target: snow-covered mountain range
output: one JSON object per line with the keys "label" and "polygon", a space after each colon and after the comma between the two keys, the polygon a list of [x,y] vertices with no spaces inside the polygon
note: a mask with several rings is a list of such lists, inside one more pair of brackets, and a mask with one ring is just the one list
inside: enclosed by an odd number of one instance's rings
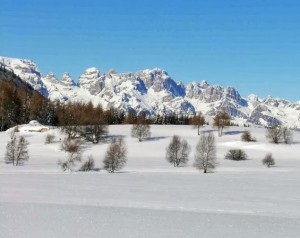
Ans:
{"label": "snow-covered mountain range", "polygon": [[145,111],[150,115],[163,114],[174,112],[178,114],[193,115],[200,111],[208,117],[214,116],[217,110],[224,108],[229,112],[232,118],[236,123],[243,124],[269,125],[281,123],[294,127],[300,128],[299,113],[300,115],[300,102],[293,103],[283,99],[274,98],[270,96],[265,99],[260,99],[255,95],[251,95],[247,98],[243,98],[234,87],[223,87],[216,85],[209,85],[206,81],[198,82],[193,82],[186,85],[175,81],[169,76],[167,72],[159,68],[143,70],[135,73],[117,73],[113,71],[102,73],[96,68],[92,67],[85,70],[76,84],[68,73],[64,73],[60,80],[52,73],[45,75],[40,73],[35,63],[30,60],[12,58],[4,57],[0,57],[0,64],[11,70],[35,89],[51,100],[68,101],[91,101],[95,104],[99,103],[105,108],[114,107],[126,111],[134,110],[138,112]]}

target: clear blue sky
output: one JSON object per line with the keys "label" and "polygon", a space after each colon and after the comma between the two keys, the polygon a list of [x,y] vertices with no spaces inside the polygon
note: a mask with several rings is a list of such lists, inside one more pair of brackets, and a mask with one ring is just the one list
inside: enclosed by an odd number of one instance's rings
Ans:
{"label": "clear blue sky", "polygon": [[211,84],[236,87],[242,96],[246,97],[251,93],[255,93],[262,97],[270,96],[286,98],[293,101],[300,100],[300,0],[155,0],[51,0],[2,0],[0,8],[0,55],[5,56],[33,59],[43,74],[53,71],[59,78],[64,71],[69,72],[74,80],[88,67],[94,66],[104,72],[114,67],[118,72],[134,72],[142,69],[157,67],[167,70],[173,79],[186,82],[206,80]]}

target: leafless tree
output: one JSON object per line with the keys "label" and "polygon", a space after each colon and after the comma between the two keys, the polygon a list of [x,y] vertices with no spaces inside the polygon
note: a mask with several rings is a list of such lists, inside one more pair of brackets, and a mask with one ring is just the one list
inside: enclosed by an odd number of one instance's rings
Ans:
{"label": "leafless tree", "polygon": [[98,144],[102,138],[106,135],[107,135],[108,129],[107,125],[101,124],[96,124],[92,125],[88,125],[79,127],[77,127],[78,134],[80,135],[88,141],[93,143],[94,144]]}
{"label": "leafless tree", "polygon": [[126,157],[127,153],[127,149],[124,141],[122,138],[118,138],[111,143],[106,153],[103,163],[104,163],[104,169],[108,171],[109,173],[113,173],[122,169],[125,165],[127,161]]}
{"label": "leafless tree", "polygon": [[202,170],[203,170],[206,174],[208,170],[213,169],[214,169],[217,164],[216,159],[216,151],[215,138],[213,134],[211,133],[205,133],[201,134],[198,142],[196,148],[195,157],[195,161],[194,165],[197,169]]}
{"label": "leafless tree", "polygon": [[142,114],[138,116],[136,124],[133,125],[131,131],[132,138],[133,137],[138,138],[140,143],[144,138],[145,138],[150,136],[151,134],[150,130],[150,126],[147,121],[144,113],[142,113]]}
{"label": "leafless tree", "polygon": [[68,153],[67,159],[64,161],[60,160],[58,161],[58,165],[60,165],[63,171],[69,170],[72,171],[76,164],[76,162],[80,162],[81,160],[81,153],[79,152],[75,153]]}
{"label": "leafless tree", "polygon": [[291,130],[287,127],[282,127],[282,137],[285,143],[288,144],[292,142],[293,138],[293,134]]}
{"label": "leafless tree", "polygon": [[12,136],[14,137],[7,143],[5,157],[5,162],[7,163],[11,163],[15,166],[17,166],[21,165],[26,161],[29,159],[29,155],[28,148],[29,142],[22,136],[17,140],[16,136]]}
{"label": "leafless tree", "polygon": [[213,126],[217,127],[218,129],[218,136],[222,136],[223,132],[223,129],[228,126],[230,126],[230,117],[228,113],[224,110],[219,110],[216,115],[213,119]]}
{"label": "leafless tree", "polygon": [[65,138],[62,143],[61,145],[61,149],[68,153],[67,158],[67,159],[63,161],[61,160],[58,161],[58,163],[61,167],[63,171],[70,170],[72,171],[76,164],[76,162],[80,162],[81,160],[81,149],[82,141],[81,139],[77,139]]}
{"label": "leafless tree", "polygon": [[277,144],[279,143],[282,137],[282,130],[280,126],[275,126],[277,127],[273,127],[267,128],[266,133],[266,138],[269,139],[270,142]]}
{"label": "leafless tree", "polygon": [[13,136],[12,138],[11,136],[10,142],[9,140],[6,146],[5,160],[5,164],[6,162],[7,164],[12,163],[14,165],[15,165],[16,155],[16,150],[17,140],[15,136]]}
{"label": "leafless tree", "polygon": [[200,127],[202,127],[206,122],[205,123],[205,118],[202,113],[201,111],[197,114],[199,115],[194,116],[192,119],[192,123],[193,127],[198,129],[198,135],[200,135]]}
{"label": "leafless tree", "polygon": [[264,158],[262,161],[262,163],[268,167],[273,166],[275,165],[275,161],[271,153],[268,153]]}
{"label": "leafless tree", "polygon": [[185,164],[187,163],[190,151],[190,147],[185,139],[181,139],[179,136],[175,135],[174,135],[171,140],[166,150],[166,159],[176,167],[177,167],[181,164]]}

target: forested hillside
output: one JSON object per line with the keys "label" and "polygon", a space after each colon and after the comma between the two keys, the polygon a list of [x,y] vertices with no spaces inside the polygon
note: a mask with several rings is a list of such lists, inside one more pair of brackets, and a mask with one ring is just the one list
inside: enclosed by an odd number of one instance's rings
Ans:
{"label": "forested hillside", "polygon": [[26,123],[31,120],[36,119],[46,123],[46,115],[48,112],[50,104],[48,100],[43,97],[40,93],[36,91],[28,84],[27,84],[11,71],[7,70],[4,66],[1,65],[0,70],[0,130],[2,131],[14,125]]}

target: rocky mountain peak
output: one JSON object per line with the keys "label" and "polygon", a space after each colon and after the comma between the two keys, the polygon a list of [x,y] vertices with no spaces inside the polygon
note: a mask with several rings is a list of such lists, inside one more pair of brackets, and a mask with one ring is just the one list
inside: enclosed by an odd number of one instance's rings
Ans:
{"label": "rocky mountain peak", "polygon": [[65,86],[74,86],[76,85],[74,81],[72,79],[69,73],[65,72],[66,73],[63,73],[61,80],[60,78],[60,83]]}
{"label": "rocky mountain peak", "polygon": [[201,88],[206,88],[210,85],[206,82],[208,81],[202,80],[199,85],[200,85]]}
{"label": "rocky mountain peak", "polygon": [[4,57],[0,57],[0,63],[7,69],[12,71],[18,75],[35,89],[51,100],[70,101],[82,101],[87,102],[91,101],[95,104],[101,103],[104,108],[112,106],[119,110],[140,112],[145,111],[149,115],[163,115],[167,113],[175,113],[188,115],[192,115],[199,111],[203,112],[206,116],[214,116],[216,111],[221,108],[225,108],[231,116],[233,120],[243,124],[251,123],[259,125],[269,125],[281,123],[287,123],[294,127],[300,127],[300,121],[298,121],[298,116],[300,109],[300,101],[292,104],[286,100],[269,97],[261,101],[256,95],[250,95],[247,100],[243,99],[234,87],[223,87],[216,85],[210,85],[205,81],[189,83],[185,86],[180,82],[175,82],[166,71],[158,68],[143,70],[136,73],[118,73],[114,71],[107,73],[101,74],[97,68],[93,67],[86,69],[78,79],[79,85],[76,85],[69,74],[66,72],[58,82],[53,72],[43,77],[37,67],[32,61]]}
{"label": "rocky mountain peak", "polygon": [[105,76],[103,77],[101,77],[100,72],[97,68],[93,67],[86,69],[83,74],[79,77],[78,82],[80,87],[86,89],[91,95],[95,95],[99,94],[104,87],[105,85]]}
{"label": "rocky mountain peak", "polygon": [[59,82],[58,81],[54,73],[52,72],[50,72],[50,73],[43,77],[43,81],[44,80],[51,83],[55,84]]}

